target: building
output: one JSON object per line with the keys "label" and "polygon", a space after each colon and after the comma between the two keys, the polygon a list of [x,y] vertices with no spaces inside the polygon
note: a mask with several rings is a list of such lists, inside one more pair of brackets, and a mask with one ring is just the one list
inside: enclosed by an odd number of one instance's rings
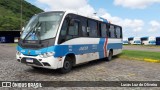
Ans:
{"label": "building", "polygon": [[11,31],[7,30],[8,31],[0,31],[0,43],[12,43],[17,42],[19,37],[20,37],[20,30]]}

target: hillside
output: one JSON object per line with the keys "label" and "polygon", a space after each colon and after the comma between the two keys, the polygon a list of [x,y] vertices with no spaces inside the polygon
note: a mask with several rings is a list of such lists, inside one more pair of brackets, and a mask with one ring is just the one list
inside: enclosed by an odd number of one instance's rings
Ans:
{"label": "hillside", "polygon": [[[21,0],[0,0],[0,30],[20,30],[21,16]],[[23,11],[23,16],[21,17],[23,17],[22,21],[23,19],[23,24],[31,18],[34,14],[39,13],[44,11],[40,9],[33,5],[29,3],[24,0],[22,0],[23,9],[22,13]]]}

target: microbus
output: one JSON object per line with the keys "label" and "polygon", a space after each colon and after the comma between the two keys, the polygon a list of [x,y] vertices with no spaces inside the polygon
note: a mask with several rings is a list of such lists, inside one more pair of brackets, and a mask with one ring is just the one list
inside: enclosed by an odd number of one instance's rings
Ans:
{"label": "microbus", "polygon": [[112,56],[122,53],[122,46],[123,42],[122,37],[122,27],[120,26],[109,23],[107,20],[101,17],[97,18],[90,17],[73,12],[67,11],[52,11],[50,12],[45,12],[37,14],[33,16],[25,27],[21,35],[20,39],[18,43],[16,57],[18,61],[32,67],[36,69],[38,68],[59,69],[60,72],[65,73],[69,72],[72,68],[72,67],[76,65],[94,60],[105,58],[108,60],[112,60]]}

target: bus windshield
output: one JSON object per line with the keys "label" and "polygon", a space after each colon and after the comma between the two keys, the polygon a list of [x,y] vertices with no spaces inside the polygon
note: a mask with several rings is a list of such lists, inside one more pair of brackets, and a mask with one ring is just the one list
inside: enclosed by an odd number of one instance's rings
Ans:
{"label": "bus windshield", "polygon": [[53,38],[56,36],[56,33],[60,24],[62,18],[64,13],[62,12],[51,12],[53,13],[49,12],[51,13],[44,13],[33,16],[27,25],[24,29],[24,30],[21,36],[21,39],[26,40],[43,40]]}

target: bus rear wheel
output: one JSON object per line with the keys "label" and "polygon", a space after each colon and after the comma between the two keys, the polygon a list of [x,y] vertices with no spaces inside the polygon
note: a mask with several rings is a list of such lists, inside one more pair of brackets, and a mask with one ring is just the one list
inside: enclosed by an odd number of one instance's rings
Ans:
{"label": "bus rear wheel", "polygon": [[63,67],[60,69],[60,73],[65,74],[63,73],[67,73],[71,71],[73,65],[71,61],[71,58],[70,57],[66,57],[65,61],[64,59]]}
{"label": "bus rear wheel", "polygon": [[113,52],[111,49],[109,52],[108,58],[107,56],[107,61],[111,61],[112,60]]}

